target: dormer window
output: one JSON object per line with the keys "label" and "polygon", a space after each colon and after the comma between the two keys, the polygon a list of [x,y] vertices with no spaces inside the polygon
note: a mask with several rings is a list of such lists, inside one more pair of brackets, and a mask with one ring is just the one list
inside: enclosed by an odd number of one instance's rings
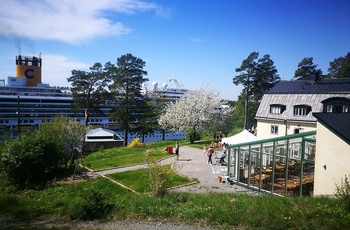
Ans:
{"label": "dormer window", "polygon": [[307,116],[311,110],[311,106],[305,105],[298,105],[294,106],[293,114],[296,116]]}
{"label": "dormer window", "polygon": [[332,113],[349,113],[350,111],[350,100],[347,98],[335,97],[333,98],[329,98],[323,101],[322,100],[323,108],[323,112]]}
{"label": "dormer window", "polygon": [[271,105],[270,106],[270,113],[273,114],[281,114],[285,111],[286,107],[285,105],[277,104],[273,104]]}

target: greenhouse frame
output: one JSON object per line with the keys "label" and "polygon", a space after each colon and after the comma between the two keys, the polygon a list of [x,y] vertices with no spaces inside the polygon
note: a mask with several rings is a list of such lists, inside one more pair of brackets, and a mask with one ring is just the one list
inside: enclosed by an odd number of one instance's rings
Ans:
{"label": "greenhouse frame", "polygon": [[282,196],[310,196],[313,194],[314,182],[314,169],[316,149],[316,131],[312,131],[280,137],[273,138],[238,144],[228,145],[228,166],[227,174],[234,183],[260,192]]}

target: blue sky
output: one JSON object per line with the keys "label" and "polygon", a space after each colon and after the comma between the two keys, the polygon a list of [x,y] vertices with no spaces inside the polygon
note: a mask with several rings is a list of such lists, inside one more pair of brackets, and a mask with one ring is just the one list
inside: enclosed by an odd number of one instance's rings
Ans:
{"label": "blue sky", "polygon": [[145,69],[148,73],[148,88],[152,89],[152,83],[156,81],[160,84],[167,83],[170,88],[174,86],[168,79],[175,78],[184,88],[197,89],[204,84],[215,90],[219,91],[222,98],[236,101],[242,88],[233,84],[231,79],[238,74],[234,71],[250,53],[256,51],[261,57],[265,54],[269,54],[274,62],[280,76],[283,80],[291,80],[299,62],[306,57],[314,57],[314,63],[326,74],[328,70],[329,62],[350,52],[350,2],[346,0],[321,1],[307,0],[286,1],[282,0],[173,0],[56,0],[12,0],[0,2],[0,80],[15,75],[15,56],[19,54],[29,56],[42,54],[43,64],[42,81],[51,85],[70,86],[67,80],[73,69],[86,70],[96,62],[105,63],[109,61],[115,63],[117,58],[126,53],[130,53],[146,62]]}

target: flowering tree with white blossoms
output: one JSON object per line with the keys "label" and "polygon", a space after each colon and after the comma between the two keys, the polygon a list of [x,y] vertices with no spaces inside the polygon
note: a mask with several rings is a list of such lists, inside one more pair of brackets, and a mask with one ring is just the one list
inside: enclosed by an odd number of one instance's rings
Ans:
{"label": "flowering tree with white blossoms", "polygon": [[158,119],[158,123],[162,129],[174,131],[185,131],[189,135],[191,143],[194,143],[196,133],[200,129],[209,129],[212,124],[217,122],[216,119],[223,117],[218,115],[223,112],[218,108],[221,108],[219,93],[213,91],[208,89],[209,88],[200,87],[200,89],[196,91],[190,91],[184,96],[175,102],[171,102],[166,106],[165,111]]}

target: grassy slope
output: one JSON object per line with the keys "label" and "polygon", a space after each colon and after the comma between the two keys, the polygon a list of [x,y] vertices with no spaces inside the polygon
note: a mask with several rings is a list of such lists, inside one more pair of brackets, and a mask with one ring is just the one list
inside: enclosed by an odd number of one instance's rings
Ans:
{"label": "grassy slope", "polygon": [[[12,195],[0,191],[0,218],[37,220],[35,219],[68,219],[77,205],[83,201],[85,194],[92,190],[107,193],[110,201],[115,207],[109,218],[114,219],[158,219],[172,221],[194,222],[212,225],[218,225],[224,228],[241,227],[249,229],[346,229],[350,224],[350,214],[344,208],[344,204],[338,199],[319,197],[306,197],[284,198],[272,196],[254,196],[234,194],[204,194],[170,193],[164,198],[152,198],[148,196],[149,189],[147,183],[147,171],[139,170],[131,173],[119,173],[110,176],[119,181],[127,184],[142,193],[136,194],[113,183],[106,179],[93,179],[83,182],[74,181],[73,183],[66,184],[58,183],[45,189],[35,191],[31,190]],[[174,141],[164,143],[158,143],[135,149],[124,149],[95,153],[84,159],[84,163],[94,168],[116,167],[120,165],[142,163],[147,159],[145,153],[146,149],[161,149],[166,146],[174,145]],[[154,158],[167,157],[166,153],[155,151]],[[177,178],[174,183],[186,183],[189,179],[183,178]],[[204,143],[199,143],[196,147],[201,148]]]}

